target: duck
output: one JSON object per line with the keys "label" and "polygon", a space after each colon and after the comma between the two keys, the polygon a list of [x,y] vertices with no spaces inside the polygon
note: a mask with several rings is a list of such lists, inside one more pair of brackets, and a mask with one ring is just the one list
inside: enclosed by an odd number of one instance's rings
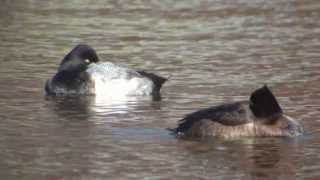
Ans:
{"label": "duck", "polygon": [[160,96],[160,90],[163,84],[168,79],[144,70],[137,70],[110,62],[100,62],[99,58],[95,50],[91,46],[84,44],[78,44],[67,54],[65,55],[60,64],[56,73],[51,78],[46,81],[44,90],[46,95],[51,95],[56,96],[63,95],[91,95],[116,96],[134,96],[145,95]]}
{"label": "duck", "polygon": [[244,137],[294,137],[303,134],[303,129],[299,122],[284,113],[275,97],[267,85],[264,86],[254,91],[248,100],[222,104],[220,105],[202,109],[186,115],[184,118],[179,121],[178,126],[174,129],[172,129],[175,135],[179,137],[194,138],[219,137],[229,139]]}

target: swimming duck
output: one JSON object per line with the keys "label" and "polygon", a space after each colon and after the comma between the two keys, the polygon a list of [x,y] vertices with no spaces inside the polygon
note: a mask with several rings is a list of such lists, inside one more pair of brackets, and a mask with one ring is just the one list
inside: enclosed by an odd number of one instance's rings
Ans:
{"label": "swimming duck", "polygon": [[114,96],[141,95],[150,95],[159,96],[161,86],[167,79],[151,73],[142,70],[140,71],[135,70],[108,62],[99,63],[99,59],[94,49],[86,44],[80,44],[75,47],[65,56],[61,62],[57,72],[51,79],[47,80],[45,87],[45,91],[47,95],[77,95],[82,94]]}
{"label": "swimming duck", "polygon": [[211,107],[197,111],[187,115],[181,120],[179,122],[178,127],[173,131],[180,137],[221,137],[226,138],[249,137],[278,136],[288,136],[290,137],[302,134],[303,130],[301,125],[292,118],[284,114],[275,97],[266,85],[256,90],[252,93],[249,101],[243,101]]}

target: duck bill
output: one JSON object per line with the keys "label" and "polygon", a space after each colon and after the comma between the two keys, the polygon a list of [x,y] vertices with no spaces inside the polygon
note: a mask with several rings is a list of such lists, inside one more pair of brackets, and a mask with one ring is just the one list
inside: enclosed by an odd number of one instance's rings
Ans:
{"label": "duck bill", "polygon": [[283,114],[283,117],[287,119],[288,123],[288,128],[287,126],[289,133],[293,136],[298,136],[303,134],[304,130],[303,131],[303,126],[296,120],[287,115]]}

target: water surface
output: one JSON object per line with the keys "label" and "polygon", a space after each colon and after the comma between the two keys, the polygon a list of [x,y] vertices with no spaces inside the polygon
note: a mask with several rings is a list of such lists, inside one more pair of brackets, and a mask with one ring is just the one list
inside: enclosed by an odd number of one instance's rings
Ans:
{"label": "water surface", "polygon": [[[272,0],[200,1],[196,0],[176,1],[172,0],[160,1],[113,1],[101,0],[95,1],[85,0],[77,1],[3,0],[0,7],[0,106],[0,174],[3,179],[316,179],[320,177],[320,145],[319,141],[320,113],[320,72],[320,3],[316,0]],[[184,115],[197,109],[221,103],[247,99],[251,92],[264,84],[270,85],[286,112],[300,121],[308,134],[302,137],[292,139],[284,138],[245,138],[231,141],[219,140],[206,141],[178,140],[169,134],[166,128],[175,126],[177,121]],[[112,102],[92,97],[51,98],[43,96],[43,87],[45,80],[54,74],[60,61],[67,52],[78,43],[86,43],[94,47],[102,60],[114,62],[136,68],[146,69],[171,78],[162,88],[162,101],[152,101],[149,97],[133,98]]]}

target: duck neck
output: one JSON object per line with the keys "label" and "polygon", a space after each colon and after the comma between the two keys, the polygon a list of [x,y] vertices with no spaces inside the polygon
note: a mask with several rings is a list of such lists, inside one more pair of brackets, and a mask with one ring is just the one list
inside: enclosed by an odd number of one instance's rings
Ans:
{"label": "duck neck", "polygon": [[62,88],[69,90],[78,90],[83,84],[83,83],[87,81],[89,77],[87,73],[85,72],[77,72],[63,71],[59,71],[54,77],[52,80],[52,84],[57,87]]}
{"label": "duck neck", "polygon": [[54,83],[63,84],[71,84],[75,82],[79,77],[81,73],[79,72],[74,72],[64,71],[60,71],[54,76],[53,81]]}

